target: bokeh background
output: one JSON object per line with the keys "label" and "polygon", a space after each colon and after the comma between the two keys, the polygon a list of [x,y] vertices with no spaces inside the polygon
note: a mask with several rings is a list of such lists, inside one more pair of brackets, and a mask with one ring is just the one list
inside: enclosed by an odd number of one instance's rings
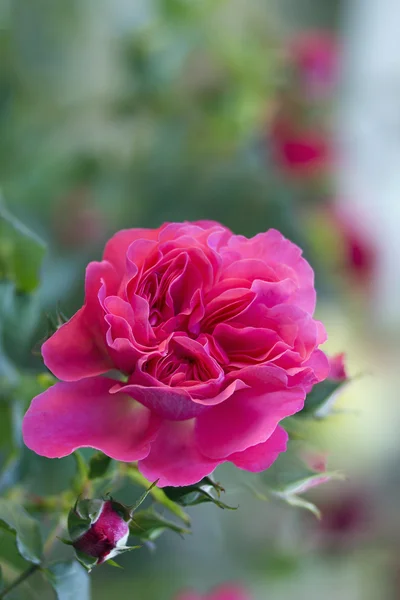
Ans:
{"label": "bokeh background", "polygon": [[[182,539],[171,532],[161,537],[154,551],[148,548],[121,558],[124,572],[103,567],[92,574],[93,599],[170,600],[184,586],[204,591],[222,581],[243,581],[256,600],[293,598],[361,600],[400,599],[400,525],[398,510],[400,491],[399,390],[400,210],[400,101],[399,8],[393,0],[2,0],[0,4],[0,194],[10,210],[49,244],[35,310],[40,317],[58,305],[69,316],[82,302],[84,269],[89,260],[99,258],[104,243],[113,232],[124,227],[157,227],[161,222],[213,218],[248,237],[274,226],[301,246],[315,269],[319,296],[318,315],[328,328],[327,352],[345,351],[352,381],[338,401],[332,417],[308,426],[316,448],[328,455],[328,466],[346,473],[346,482],[330,483],[310,495],[324,513],[320,522],[305,511],[257,499],[242,476],[227,466],[217,472],[227,491],[224,500],[240,510],[224,512],[211,504],[192,508],[193,534]],[[54,490],[72,469],[68,459],[59,462],[30,457],[23,479],[32,491]],[[44,316],[33,327],[28,314],[23,335],[7,347],[13,361],[23,369],[41,370],[40,360],[31,350],[43,335]],[[121,491],[129,501],[131,488]]]}

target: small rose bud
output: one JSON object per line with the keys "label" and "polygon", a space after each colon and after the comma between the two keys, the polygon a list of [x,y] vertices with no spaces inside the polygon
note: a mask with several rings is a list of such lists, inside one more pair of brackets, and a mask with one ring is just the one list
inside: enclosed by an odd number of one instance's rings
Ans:
{"label": "small rose bud", "polygon": [[348,377],[346,369],[345,360],[345,353],[340,353],[329,358],[330,372],[327,379],[337,382],[343,382],[348,380]]}
{"label": "small rose bud", "polygon": [[131,549],[126,544],[129,534],[129,523],[131,519],[131,514],[129,508],[113,500],[102,500],[98,499],[90,500],[79,500],[70,512],[68,520],[68,530],[78,558],[86,568],[90,569],[108,560],[117,555]]}

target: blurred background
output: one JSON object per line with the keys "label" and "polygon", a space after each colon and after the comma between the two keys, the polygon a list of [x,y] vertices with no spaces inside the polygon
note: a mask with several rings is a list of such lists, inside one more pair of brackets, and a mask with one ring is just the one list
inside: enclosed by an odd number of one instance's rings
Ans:
{"label": "blurred background", "polygon": [[[395,0],[32,0],[0,0],[0,190],[7,208],[48,243],[41,287],[31,314],[17,317],[22,334],[9,346],[13,362],[26,370],[41,370],[41,362],[31,351],[44,334],[44,313],[59,306],[68,317],[82,304],[84,269],[89,260],[99,259],[104,243],[116,230],[126,227],[156,227],[168,220],[217,219],[236,232],[250,236],[274,226],[300,246],[315,269],[319,295],[318,316],[326,324],[329,336],[327,352],[345,351],[352,381],[340,398],[332,418],[308,426],[316,447],[327,455],[329,467],[345,472],[347,481],[328,484],[310,495],[324,513],[321,522],[304,511],[257,499],[246,486],[243,475],[226,466],[216,474],[228,490],[224,500],[240,510],[224,512],[211,504],[192,508],[193,534],[182,539],[170,532],[161,537],[154,552],[147,548],[121,558],[124,572],[104,566],[92,573],[93,599],[170,600],[182,586],[205,591],[221,581],[242,581],[258,600],[315,599],[370,600],[400,598],[400,524],[397,505],[400,491],[399,390],[400,214],[400,99],[399,8]],[[23,476],[31,490],[56,489],[61,464],[30,456]],[[64,459],[65,474],[72,465]]]}

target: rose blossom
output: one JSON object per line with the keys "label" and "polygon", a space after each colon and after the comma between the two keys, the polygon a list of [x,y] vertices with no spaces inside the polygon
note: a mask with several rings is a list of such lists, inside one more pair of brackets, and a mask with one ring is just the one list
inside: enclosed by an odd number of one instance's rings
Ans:
{"label": "rose blossom", "polygon": [[229,585],[224,585],[217,588],[214,591],[207,595],[200,595],[196,593],[192,592],[187,592],[182,594],[178,596],[176,600],[251,600],[247,592],[242,588],[236,585],[231,585],[227,584]]}
{"label": "rose blossom", "polygon": [[[327,338],[323,326],[312,318],[316,299],[312,269],[301,255],[301,250],[273,229],[247,240],[215,222],[165,224],[158,229],[134,229],[120,231],[107,243],[102,261],[89,263],[86,274],[86,297],[84,306],[42,346],[44,363],[61,381],[35,398],[24,419],[23,432],[26,445],[39,454],[49,457],[64,457],[80,447],[93,447],[120,461],[137,461],[142,474],[150,480],[160,479],[159,485],[183,486],[199,481],[223,462],[230,461],[240,468],[255,472],[267,469],[286,447],[287,434],[279,425],[280,420],[302,409],[305,397],[312,386],[327,376],[329,368],[325,354],[317,347]],[[119,371],[126,377],[117,379],[100,376],[110,371]]]}

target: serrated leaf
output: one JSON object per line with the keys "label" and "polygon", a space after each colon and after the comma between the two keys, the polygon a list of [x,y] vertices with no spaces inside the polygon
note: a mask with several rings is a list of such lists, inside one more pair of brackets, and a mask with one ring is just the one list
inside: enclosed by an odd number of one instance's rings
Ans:
{"label": "serrated leaf", "polygon": [[36,520],[29,515],[21,506],[17,505],[13,502],[4,499],[0,499],[0,527],[15,534],[18,551],[23,558],[28,561],[35,564],[40,564],[42,560],[42,555],[43,547],[39,524]]}
{"label": "serrated leaf", "polygon": [[68,531],[71,538],[74,541],[83,535],[98,518],[104,505],[104,501],[100,499],[89,499],[79,500],[79,498],[74,507],[70,511],[68,517]]}
{"label": "serrated leaf", "polygon": [[40,271],[45,252],[45,245],[41,239],[8,212],[0,198],[0,279],[5,279],[14,282],[17,290],[21,292],[28,293],[34,291],[38,286],[40,278]]}
{"label": "serrated leaf", "polygon": [[[167,496],[165,492],[165,488],[161,489],[162,488],[153,487],[149,492],[155,501],[166,508],[185,523],[188,526],[190,526],[190,517],[183,511],[181,507],[169,498]],[[132,481],[145,488],[147,488],[152,484],[132,465],[128,466],[127,474]]]}
{"label": "serrated leaf", "polygon": [[198,483],[190,486],[178,487],[165,487],[164,491],[169,499],[183,506],[194,506],[203,503],[211,502],[223,509],[236,510],[236,507],[232,507],[224,503],[220,499],[220,495],[223,488],[216,483],[210,478],[210,477],[206,477]]}
{"label": "serrated leaf", "polygon": [[105,476],[111,464],[112,459],[101,452],[97,452],[89,461],[89,469],[88,476],[89,480],[97,479],[101,478]]}
{"label": "serrated leaf", "polygon": [[90,580],[86,571],[75,561],[60,561],[50,566],[45,572],[48,580],[56,592],[57,600],[90,600]]}
{"label": "serrated leaf", "polygon": [[165,530],[171,530],[181,535],[191,533],[190,530],[181,527],[175,523],[167,519],[158,513],[152,508],[136,512],[130,524],[130,532],[138,538],[148,541],[153,541],[159,537]]}

